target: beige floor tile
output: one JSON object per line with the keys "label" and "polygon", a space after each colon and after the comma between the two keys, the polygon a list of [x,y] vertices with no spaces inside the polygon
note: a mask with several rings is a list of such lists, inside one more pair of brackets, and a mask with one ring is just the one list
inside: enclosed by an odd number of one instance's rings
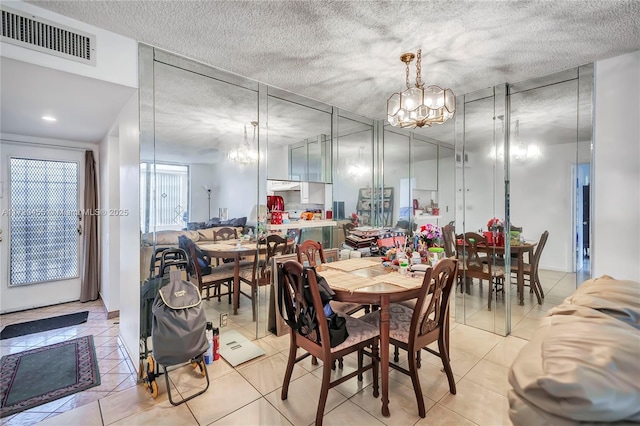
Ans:
{"label": "beige floor tile", "polygon": [[472,382],[464,378],[457,384],[457,395],[446,395],[440,402],[441,405],[470,420],[480,425],[504,425],[508,420],[508,402],[507,398]]}
{"label": "beige floor tile", "polygon": [[292,424],[281,414],[264,398],[261,398],[212,423],[211,426],[225,426],[248,425],[274,425],[289,426]]}
{"label": "beige floor tile", "polygon": [[117,373],[113,374],[106,373],[101,375],[101,381],[100,385],[86,390],[88,391],[99,392],[110,392],[117,388],[121,383],[131,375],[130,373],[125,374],[121,374]]}
{"label": "beige floor tile", "polygon": [[500,395],[507,396],[507,392],[511,387],[508,382],[508,376],[509,368],[492,363],[483,359],[465,375],[465,379],[469,380],[488,389],[500,394]]}
{"label": "beige floor tile", "polygon": [[511,335],[517,337],[528,340],[532,337],[534,333],[539,327],[542,321],[546,321],[543,317],[542,319],[525,317],[513,327]]}
{"label": "beige floor tile", "polygon": [[[321,380],[311,374],[306,374],[300,378],[291,382],[288,391],[288,396],[286,400],[281,400],[281,388],[277,389],[264,397],[272,405],[294,425],[309,425],[314,422],[321,388]],[[324,411],[326,413],[330,411],[347,399],[333,388],[328,391],[327,399]]]}
{"label": "beige floor tile", "polygon": [[46,426],[75,425],[92,426],[101,426],[103,425],[100,407],[98,401],[94,401],[78,408],[61,414],[54,413],[39,424]]}
{"label": "beige floor tile", "polygon": [[415,426],[472,426],[476,424],[450,410],[438,403],[436,404],[426,413],[426,417],[417,422]]}
{"label": "beige floor tile", "polygon": [[200,425],[207,425],[218,420],[260,398],[261,396],[238,372],[225,375],[213,381],[212,386],[203,394],[191,400],[186,403]]}
{"label": "beige floor tile", "polygon": [[289,333],[287,333],[281,336],[276,336],[272,334],[263,338],[266,342],[280,351],[284,351],[289,349],[290,342],[290,338]]}
{"label": "beige floor tile", "polygon": [[[282,386],[287,364],[287,357],[281,353],[267,357],[256,363],[238,368],[237,371],[263,395],[265,395]],[[293,371],[291,380],[294,380],[307,373],[307,371],[298,365],[295,365]]]}
{"label": "beige floor tile", "polygon": [[68,402],[73,395],[70,395],[65,397],[51,401],[47,403],[31,408],[22,412],[23,413],[50,413],[58,410],[62,406]]}
{"label": "beige floor tile", "polygon": [[[390,417],[384,417],[381,412],[382,406],[381,398],[373,398],[371,394],[371,390],[367,388],[349,399],[382,422],[387,425],[408,425],[416,423],[419,419],[417,402],[413,390],[394,380],[389,380],[389,403]],[[424,396],[425,409],[428,410],[436,403],[430,399]]]}
{"label": "beige floor tile", "polygon": [[164,425],[169,426],[177,425],[192,426],[197,426],[198,424],[195,418],[187,406],[183,404],[178,406],[174,406],[169,404],[160,404],[151,407],[111,424],[113,425],[122,426],[139,425],[160,426]]}
{"label": "beige floor tile", "polygon": [[385,425],[369,413],[351,401],[347,400],[334,409],[324,415],[323,420],[323,425],[328,426],[358,425],[381,426]]}
{"label": "beige floor tile", "polygon": [[511,335],[508,336],[489,352],[483,359],[504,367],[510,367],[516,357],[522,348],[528,341]]}
{"label": "beige floor tile", "polygon": [[91,392],[85,391],[83,392],[77,393],[70,396],[65,403],[65,404],[57,408],[56,412],[65,412],[85,405],[98,400],[107,396],[109,392]]}
{"label": "beige floor tile", "polygon": [[51,413],[23,413],[25,412],[6,417],[1,419],[0,425],[5,426],[30,426],[37,423],[43,421],[47,417],[51,415]]}
{"label": "beige floor tile", "polygon": [[[359,381],[356,376],[350,379],[333,388],[348,398],[349,398],[369,386],[370,391],[372,391],[371,385],[373,381],[373,377],[372,370],[369,370],[363,374],[363,380]],[[334,381],[345,375],[357,370],[357,358],[351,357],[345,357],[343,360],[343,369],[338,368],[338,363],[336,363],[336,369],[331,371],[331,380]],[[319,360],[319,367],[314,370],[312,374],[321,380],[323,375],[323,363]],[[363,362],[365,366],[370,362],[370,358],[365,356]]]}
{"label": "beige floor tile", "polygon": [[161,404],[169,404],[166,388],[164,380],[158,380],[159,392],[158,397],[154,400],[146,389],[141,385],[127,389],[121,392],[113,393],[99,400],[104,424],[107,425],[156,405]]}
{"label": "beige floor tile", "polygon": [[[441,371],[441,366],[438,367],[423,361],[418,371],[418,374],[423,395],[434,401],[439,401],[445,395],[450,392],[447,376],[444,371]],[[407,387],[413,392],[413,385],[410,377],[399,371],[392,369],[389,374],[390,378],[397,381]],[[463,377],[454,374],[454,379],[457,383]],[[400,364],[402,367],[408,369],[408,361]]]}
{"label": "beige floor tile", "polygon": [[[481,357],[452,347],[450,355],[450,362],[453,373],[458,376],[463,376],[466,374],[480,361]],[[422,353],[422,361],[428,363],[442,369],[443,365],[440,358],[424,351]]]}
{"label": "beige floor tile", "polygon": [[488,332],[463,325],[461,325],[450,332],[450,339],[451,351],[458,349],[478,356],[483,357],[495,347],[503,338],[503,337]]}

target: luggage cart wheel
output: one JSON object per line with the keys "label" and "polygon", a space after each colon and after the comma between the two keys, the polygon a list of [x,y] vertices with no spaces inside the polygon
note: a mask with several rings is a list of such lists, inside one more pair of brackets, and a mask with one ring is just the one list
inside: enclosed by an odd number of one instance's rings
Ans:
{"label": "luggage cart wheel", "polygon": [[159,392],[158,388],[158,384],[155,380],[150,383],[150,391],[151,395],[155,400],[157,397]]}
{"label": "luggage cart wheel", "polygon": [[141,359],[139,363],[138,377],[139,379],[143,379],[145,375],[144,374],[144,361]]}

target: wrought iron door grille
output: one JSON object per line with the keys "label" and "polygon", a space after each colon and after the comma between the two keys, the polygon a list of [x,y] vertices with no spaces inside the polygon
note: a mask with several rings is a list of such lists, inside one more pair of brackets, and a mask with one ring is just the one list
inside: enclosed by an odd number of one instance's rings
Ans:
{"label": "wrought iron door grille", "polygon": [[11,204],[10,217],[10,285],[20,285],[73,278],[78,277],[78,164],[74,162],[10,158],[10,200]]}

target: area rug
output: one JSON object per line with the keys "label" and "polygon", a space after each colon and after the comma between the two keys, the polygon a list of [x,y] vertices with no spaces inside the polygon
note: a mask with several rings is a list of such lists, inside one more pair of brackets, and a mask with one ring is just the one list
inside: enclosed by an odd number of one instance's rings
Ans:
{"label": "area rug", "polygon": [[92,335],[18,353],[3,356],[0,362],[0,417],[5,417],[95,386],[100,385],[100,376]]}
{"label": "area rug", "polygon": [[231,330],[220,335],[220,355],[230,364],[234,367],[255,358],[265,354],[264,350],[259,347],[235,330]]}
{"label": "area rug", "polygon": [[0,333],[0,340],[7,339],[40,332],[76,325],[86,322],[88,317],[89,312],[86,311],[76,313],[37,320],[7,325]]}

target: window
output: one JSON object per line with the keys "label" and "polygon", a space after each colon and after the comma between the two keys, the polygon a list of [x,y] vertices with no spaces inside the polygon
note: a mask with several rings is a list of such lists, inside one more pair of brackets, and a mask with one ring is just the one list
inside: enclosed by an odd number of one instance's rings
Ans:
{"label": "window", "polygon": [[[155,230],[179,230],[186,227],[188,216],[189,166],[154,163],[141,163],[140,172],[141,197],[140,201],[141,213],[141,229],[145,232],[150,232],[155,224]],[[152,211],[156,210],[154,219],[150,217]],[[152,176],[155,166],[155,182]],[[151,206],[155,202],[155,209]]]}
{"label": "window", "polygon": [[79,276],[78,255],[79,241],[78,226],[78,163],[71,162],[29,159],[23,158],[10,158],[10,199],[11,203],[10,226],[10,286],[74,278]]}

